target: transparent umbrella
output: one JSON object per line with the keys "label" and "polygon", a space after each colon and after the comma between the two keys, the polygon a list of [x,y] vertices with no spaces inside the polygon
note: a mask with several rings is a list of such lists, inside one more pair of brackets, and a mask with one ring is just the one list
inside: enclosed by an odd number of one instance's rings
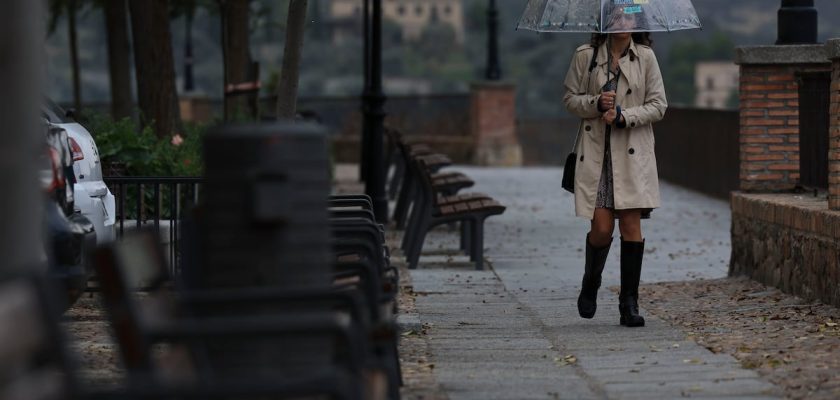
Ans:
{"label": "transparent umbrella", "polygon": [[623,32],[654,32],[701,28],[700,20],[690,0],[529,0],[516,28],[544,32],[591,32],[600,33]]}

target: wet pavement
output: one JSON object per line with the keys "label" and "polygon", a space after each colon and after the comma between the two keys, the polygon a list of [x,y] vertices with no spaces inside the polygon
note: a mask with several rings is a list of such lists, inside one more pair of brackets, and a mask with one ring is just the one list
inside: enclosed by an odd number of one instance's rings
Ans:
{"label": "wet pavement", "polygon": [[[503,215],[489,218],[486,224],[485,253],[489,268],[484,271],[474,271],[468,259],[451,250],[458,248],[458,234],[440,228],[429,236],[418,268],[409,274],[415,295],[414,313],[425,329],[426,349],[435,382],[450,399],[579,399],[719,398],[760,399],[780,397],[782,392],[728,354],[715,354],[691,340],[680,330],[643,311],[648,326],[632,329],[618,325],[617,295],[607,287],[619,285],[619,243],[617,229],[599,297],[597,317],[588,321],[577,316],[576,303],[583,268],[584,240],[590,222],[574,217],[572,195],[560,189],[561,168],[498,168],[452,167],[477,181],[472,191],[490,194],[509,208]],[[725,278],[729,256],[729,203],[664,183],[662,184],[662,207],[654,211],[652,219],[643,222],[646,250],[642,279],[643,283]]]}

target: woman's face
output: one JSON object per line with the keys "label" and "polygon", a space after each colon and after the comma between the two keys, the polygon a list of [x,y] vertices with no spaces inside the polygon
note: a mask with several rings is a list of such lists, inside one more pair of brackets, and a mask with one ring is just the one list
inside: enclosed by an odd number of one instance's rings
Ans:
{"label": "woman's face", "polygon": [[[618,7],[612,15],[612,20],[610,26],[609,25],[610,30],[622,31],[627,30],[632,30],[637,28],[636,15],[634,14],[625,14],[625,9]],[[619,34],[618,33],[614,35],[622,35],[629,36],[629,33]]]}

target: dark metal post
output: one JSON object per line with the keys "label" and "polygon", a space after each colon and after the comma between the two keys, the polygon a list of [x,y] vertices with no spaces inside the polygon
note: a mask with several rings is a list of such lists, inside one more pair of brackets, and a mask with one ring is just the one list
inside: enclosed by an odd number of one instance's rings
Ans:
{"label": "dark metal post", "polygon": [[363,46],[363,74],[364,74],[361,110],[363,115],[360,145],[359,178],[363,182],[367,181],[368,170],[367,172],[368,159],[367,161],[370,133],[370,122],[368,118],[368,99],[370,95],[370,49],[371,31],[370,24],[370,0],[363,0],[363,20],[362,24]]}
{"label": "dark metal post", "polygon": [[798,44],[817,44],[818,13],[814,6],[814,0],[781,0],[781,7],[778,12],[778,32],[777,45]]}
{"label": "dark metal post", "polygon": [[186,15],[185,32],[184,63],[184,92],[190,92],[194,90],[193,61],[192,32],[193,10],[188,10]]}
{"label": "dark metal post", "polygon": [[0,85],[5,93],[0,102],[0,118],[5,130],[2,140],[4,155],[0,160],[4,173],[4,189],[0,201],[0,208],[7,211],[0,226],[0,253],[3,257],[3,262],[0,266],[0,278],[46,272],[46,264],[42,259],[44,248],[43,211],[45,207],[37,172],[42,167],[35,155],[44,153],[44,128],[39,112],[42,102],[43,76],[41,66],[44,41],[44,2],[23,0],[3,1],[3,11],[0,15],[0,71]]}
{"label": "dark metal post", "polygon": [[374,213],[378,223],[386,223],[388,218],[388,204],[385,195],[385,176],[383,154],[383,126],[385,114],[383,106],[386,100],[382,87],[382,13],[381,0],[373,0],[371,32],[370,61],[370,92],[367,98],[366,118],[370,124],[369,148],[367,150],[367,176],[365,192],[370,196],[373,202]]}
{"label": "dark metal post", "polygon": [[498,45],[498,34],[497,30],[498,24],[498,13],[495,0],[490,0],[487,13],[488,19],[488,43],[487,64],[485,78],[492,81],[499,80],[501,79],[501,69],[499,64]]}

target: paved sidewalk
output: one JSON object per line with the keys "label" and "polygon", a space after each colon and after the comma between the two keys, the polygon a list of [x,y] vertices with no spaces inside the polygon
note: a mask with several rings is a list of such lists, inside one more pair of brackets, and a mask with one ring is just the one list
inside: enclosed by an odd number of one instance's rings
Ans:
{"label": "paved sidewalk", "polygon": [[[478,182],[473,191],[488,193],[509,207],[504,215],[489,219],[486,226],[485,253],[493,268],[474,272],[465,258],[445,250],[457,248],[457,236],[442,229],[429,236],[419,269],[411,271],[416,311],[422,324],[427,324],[428,347],[435,377],[450,399],[495,399],[596,398],[600,399],[701,398],[778,398],[780,392],[753,371],[744,369],[731,355],[714,354],[686,338],[683,333],[644,311],[648,326],[632,330],[618,325],[617,295],[605,288],[619,284],[617,236],[605,272],[596,319],[584,320],[577,316],[576,301],[583,265],[583,244],[589,222],[574,217],[571,196],[559,188],[561,170],[556,168],[525,168],[509,169],[457,167]],[[662,188],[663,205],[643,227],[647,242],[642,282],[674,281],[725,277],[729,255],[729,204],[664,184]]]}

